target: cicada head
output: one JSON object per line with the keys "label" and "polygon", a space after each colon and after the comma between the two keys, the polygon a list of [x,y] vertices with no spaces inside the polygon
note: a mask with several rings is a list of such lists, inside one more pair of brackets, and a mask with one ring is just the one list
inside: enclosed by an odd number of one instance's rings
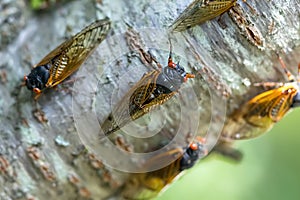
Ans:
{"label": "cicada head", "polygon": [[[175,91],[179,90],[182,84],[182,83],[186,82],[189,78],[193,78],[196,77],[192,74],[187,73],[185,70],[179,63],[175,64],[172,60],[171,55],[169,58],[168,67],[165,67],[163,70],[163,82],[165,83],[161,84],[165,86],[170,90],[173,91]],[[158,81],[159,83],[159,80]]]}
{"label": "cicada head", "polygon": [[[297,93],[293,98],[292,108],[293,107],[300,107],[300,93],[299,95],[300,89],[300,62],[298,65],[298,72],[297,81],[292,75],[292,78],[288,78],[292,80],[291,82],[294,81],[296,82],[297,86],[294,87],[298,89]],[[285,68],[284,64],[281,58],[279,56],[279,59],[284,68]]]}
{"label": "cicada head", "polygon": [[292,107],[300,107],[300,96],[299,91],[300,93],[299,89],[300,91],[300,62],[298,65],[298,79],[297,83],[298,87],[298,91],[296,95],[294,96],[293,101]]}
{"label": "cicada head", "polygon": [[44,89],[47,82],[50,76],[49,70],[44,66],[40,66],[33,68],[29,75],[25,76],[24,77],[25,84],[29,90],[33,90],[34,92],[38,94],[39,93]]}
{"label": "cicada head", "polygon": [[196,77],[192,74],[186,73],[185,69],[181,66],[180,67],[179,61],[176,65],[173,61],[172,58],[172,52],[170,52],[168,60],[168,68],[174,69],[177,74],[177,76],[180,76],[180,79],[181,83],[185,82],[189,79],[187,78],[193,78]]}
{"label": "cicada head", "polygon": [[180,169],[181,171],[187,169],[191,168],[195,163],[199,160],[200,156],[206,155],[207,153],[203,144],[199,142],[194,142],[190,144],[188,148],[187,148],[180,161]]}
{"label": "cicada head", "polygon": [[[298,90],[298,93],[294,96],[293,100],[292,107],[300,107],[300,95]],[[300,89],[300,84],[299,87]]]}

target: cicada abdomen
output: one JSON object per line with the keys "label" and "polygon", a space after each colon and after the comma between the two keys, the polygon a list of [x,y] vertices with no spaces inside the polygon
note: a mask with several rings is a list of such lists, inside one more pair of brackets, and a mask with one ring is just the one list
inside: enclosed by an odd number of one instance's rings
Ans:
{"label": "cicada abdomen", "polygon": [[187,29],[203,23],[216,17],[224,13],[234,6],[236,5],[237,0],[194,0],[183,12],[174,22],[171,26],[171,30],[175,32],[179,32],[183,31]]}
{"label": "cicada abdomen", "polygon": [[281,59],[279,58],[283,69],[286,74],[288,78],[289,82],[285,83],[277,82],[269,82],[254,84],[257,86],[272,87],[274,88],[259,94],[247,102],[229,116],[222,131],[221,138],[218,149],[225,149],[219,146],[227,145],[235,140],[249,139],[252,138],[257,137],[264,133],[268,132],[273,126],[276,122],[280,121],[291,108],[300,106],[300,98],[299,92],[300,84],[299,80],[300,68],[300,63],[298,69],[298,80],[294,78],[294,77],[288,70]]}
{"label": "cicada abdomen", "polygon": [[157,166],[160,161],[164,161],[171,157],[174,161],[168,165],[160,169],[143,173],[134,174],[125,184],[124,188],[122,192],[122,196],[126,199],[150,199],[158,195],[158,193],[174,180],[181,172],[194,166],[201,157],[206,156],[207,152],[203,144],[199,141],[195,142],[192,142],[188,147],[184,148],[177,148],[156,156],[148,161],[144,166],[145,170],[150,169],[154,166]]}
{"label": "cicada abdomen", "polygon": [[57,47],[41,60],[32,70],[28,76],[24,76],[25,84],[29,90],[33,90],[37,94],[36,99],[42,91],[46,88],[50,88],[56,86],[73,73],[77,70],[86,59],[100,43],[104,40],[108,33],[110,29],[110,20],[107,18],[102,20],[98,20],[88,26],[74,36]]}
{"label": "cicada abdomen", "polygon": [[179,64],[175,64],[172,60],[171,53],[170,53],[168,65],[161,70],[154,70],[145,74],[126,94],[113,110],[112,112],[102,124],[101,126],[106,136],[118,130],[130,122],[139,118],[149,112],[156,107],[163,104],[175,95],[180,88],[182,84],[190,78],[194,78],[193,74],[186,73],[185,69],[181,66]]}

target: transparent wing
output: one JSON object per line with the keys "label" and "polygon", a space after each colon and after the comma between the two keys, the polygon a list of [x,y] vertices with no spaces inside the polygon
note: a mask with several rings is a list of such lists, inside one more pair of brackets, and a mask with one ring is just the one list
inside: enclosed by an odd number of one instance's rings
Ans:
{"label": "transparent wing", "polygon": [[135,85],[131,90],[132,91],[128,93],[131,94],[129,102],[134,104],[141,108],[147,99],[149,99],[154,90],[156,86],[156,81],[159,75],[159,72],[154,70],[144,75]]}
{"label": "transparent wing", "polygon": [[165,94],[163,93],[158,96],[154,96],[153,92],[157,86],[156,83],[157,78],[160,72],[156,71],[152,71],[147,74],[145,74],[142,78],[131,90],[133,92],[129,92],[129,94],[132,94],[129,99],[129,111],[130,115],[133,120],[138,118],[142,116],[147,113],[156,106],[161,105],[171,98],[175,93],[176,92],[167,93]]}
{"label": "transparent wing", "polygon": [[48,87],[53,87],[61,82],[80,67],[80,66],[85,60],[99,44],[103,41],[107,34],[110,28],[110,22],[108,18],[96,21],[71,38],[60,45],[52,51],[39,62],[36,66],[45,65],[50,66],[50,77],[46,85]]}
{"label": "transparent wing", "polygon": [[157,155],[150,159],[146,162],[143,168],[146,170],[150,170],[159,166],[164,162],[164,163],[168,160],[176,160],[160,169],[143,173],[136,174],[127,181],[124,188],[123,192],[123,196],[127,199],[151,199],[157,196],[161,190],[177,176],[180,172],[180,159],[183,153],[184,153],[182,148],[175,148],[164,153]]}
{"label": "transparent wing", "polygon": [[148,112],[156,106],[161,105],[172,97],[176,92],[172,92],[167,94],[160,94],[159,96],[153,97],[153,92],[156,87],[156,82],[159,72],[157,71],[151,71],[143,76],[126,94],[113,110],[113,111],[102,124],[101,126],[103,129],[106,136],[118,130],[122,127],[136,119],[137,119],[148,113]]}
{"label": "transparent wing", "polygon": [[233,133],[231,138],[240,139],[245,139],[257,137],[265,132],[264,130],[268,130],[273,124],[281,119],[287,112],[291,107],[294,96],[298,93],[297,89],[290,85],[286,85],[288,86],[283,86],[276,89],[270,90],[262,93],[258,95],[245,104],[241,110],[236,110],[234,118],[238,121],[238,117],[242,117],[245,121],[247,123],[258,130],[252,131],[250,135],[248,131]]}
{"label": "transparent wing", "polygon": [[205,22],[205,21],[210,20],[220,15],[228,10],[236,4],[237,0],[213,0],[206,2],[208,1],[202,0],[195,0],[195,1],[191,3],[175,21],[171,26],[172,31],[178,32],[183,31],[196,25],[198,25]]}
{"label": "transparent wing", "polygon": [[286,113],[290,108],[292,104],[293,98],[296,95],[297,91],[294,87],[290,86],[283,86],[281,87],[276,89],[270,90],[258,95],[252,99],[247,103],[247,107],[249,107],[249,109],[245,117],[250,122],[255,123],[255,120],[251,120],[257,118],[267,117],[274,121],[275,122],[279,121]]}

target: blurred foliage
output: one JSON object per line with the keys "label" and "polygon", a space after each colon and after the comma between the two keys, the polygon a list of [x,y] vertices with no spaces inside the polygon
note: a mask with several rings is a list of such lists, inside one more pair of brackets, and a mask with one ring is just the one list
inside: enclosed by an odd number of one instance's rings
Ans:
{"label": "blurred foliage", "polygon": [[232,200],[254,200],[252,199],[264,200],[268,199],[277,200],[287,199],[292,200],[300,199],[300,192],[299,188],[300,182],[300,159],[298,155],[300,151],[300,140],[299,127],[297,127],[297,123],[300,118],[300,112],[296,109],[288,115],[274,127],[271,131],[264,135],[255,139],[242,141],[236,143],[236,147],[243,152],[244,157],[241,163],[233,163],[217,155],[213,155],[199,163],[173,184],[171,185],[169,189],[156,199],[157,200],[202,199],[209,200],[213,199]]}
{"label": "blurred foliage", "polygon": [[72,1],[70,0],[30,0],[30,5],[32,9],[37,10],[41,10],[49,8],[53,6],[58,3],[62,3]]}
{"label": "blurred foliage", "polygon": [[44,5],[47,5],[47,2],[50,0],[30,0],[30,4],[33,9],[40,9],[46,6]]}

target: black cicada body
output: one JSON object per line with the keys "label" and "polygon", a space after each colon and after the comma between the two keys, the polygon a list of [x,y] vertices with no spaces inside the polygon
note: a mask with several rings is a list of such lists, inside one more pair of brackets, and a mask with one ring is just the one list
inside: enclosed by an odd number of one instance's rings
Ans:
{"label": "black cicada body", "polygon": [[34,67],[29,75],[24,76],[25,84],[29,90],[33,90],[36,94],[37,99],[39,95],[45,88],[50,88],[56,86],[73,73],[77,70],[86,59],[100,43],[104,40],[110,29],[110,21],[107,17],[106,19],[96,21],[85,28],[74,36],[68,40],[64,42],[52,51],[46,56]]}
{"label": "black cicada body", "polygon": [[154,108],[164,103],[174,96],[180,88],[182,84],[190,78],[194,78],[193,74],[186,73],[183,67],[178,64],[175,64],[172,60],[171,53],[170,53],[168,62],[168,66],[163,68],[162,70],[154,70],[150,72],[145,74],[129,91],[124,97],[120,103],[115,107],[110,115],[104,122],[101,127],[104,131],[104,135],[108,135],[118,130],[130,122],[140,117],[149,112]]}
{"label": "black cicada body", "polygon": [[188,147],[184,148],[177,148],[156,156],[148,161],[145,165],[145,170],[151,169],[151,166],[157,166],[157,162],[158,163],[167,159],[174,158],[178,158],[168,165],[160,169],[153,171],[143,173],[135,174],[126,184],[123,191],[122,196],[127,199],[150,199],[158,195],[158,194],[165,186],[169,184],[184,170],[191,168],[199,159],[207,154],[207,152],[203,144],[199,141],[195,142],[192,142]]}
{"label": "black cicada body", "polygon": [[266,82],[253,84],[256,86],[264,86],[264,88],[272,88],[257,95],[242,105],[229,116],[223,128],[219,143],[214,147],[215,151],[239,161],[241,158],[241,153],[231,147],[232,142],[236,140],[243,140],[258,137],[267,132],[291,110],[296,107],[299,107],[300,97],[299,93],[300,87],[300,62],[298,66],[298,76],[297,78],[289,71],[280,57],[279,58],[282,68],[286,75],[289,82]]}

